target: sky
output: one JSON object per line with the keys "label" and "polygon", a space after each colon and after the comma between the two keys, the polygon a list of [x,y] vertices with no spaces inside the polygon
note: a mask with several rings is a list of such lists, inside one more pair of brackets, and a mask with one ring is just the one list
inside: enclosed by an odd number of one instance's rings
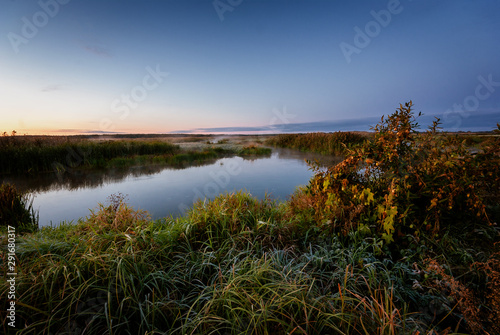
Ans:
{"label": "sky", "polygon": [[179,0],[175,1],[131,0],[0,0],[0,132],[16,130],[18,134],[193,133],[256,133],[367,130],[378,122],[381,116],[393,113],[399,104],[412,100],[417,112],[425,114],[420,120],[423,130],[436,116],[442,120],[444,130],[457,131],[493,130],[500,118],[500,0],[390,0],[386,1],[254,0]]}

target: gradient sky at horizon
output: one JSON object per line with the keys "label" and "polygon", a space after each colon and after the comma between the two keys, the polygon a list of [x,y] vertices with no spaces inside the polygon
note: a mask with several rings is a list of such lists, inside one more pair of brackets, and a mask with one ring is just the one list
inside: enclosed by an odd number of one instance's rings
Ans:
{"label": "gradient sky at horizon", "polygon": [[[416,113],[441,117],[447,130],[491,130],[500,119],[500,2],[491,0],[314,1],[190,0],[167,1],[111,0],[51,0],[29,1],[0,0],[0,67],[0,131],[34,134],[90,133],[247,132],[365,130],[382,116],[392,113],[400,104],[413,99]],[[357,50],[347,57],[341,48],[347,45]]]}

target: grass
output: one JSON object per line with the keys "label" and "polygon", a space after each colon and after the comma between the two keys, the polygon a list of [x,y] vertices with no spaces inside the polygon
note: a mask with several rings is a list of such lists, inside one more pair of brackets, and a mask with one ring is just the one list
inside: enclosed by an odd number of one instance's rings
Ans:
{"label": "grass", "polygon": [[367,140],[367,135],[363,135],[355,132],[344,132],[324,133],[316,132],[318,133],[294,134],[282,134],[271,137],[266,140],[266,144],[273,146],[296,149],[303,151],[307,151],[316,152],[321,154],[334,155],[344,155],[347,149],[360,144]]}
{"label": "grass", "polygon": [[[458,287],[459,280],[443,268],[437,268],[425,259],[432,252],[403,251],[405,257],[397,259],[384,247],[381,238],[363,238],[361,232],[352,232],[349,236],[333,235],[311,223],[307,225],[293,218],[291,203],[279,203],[269,199],[259,200],[245,193],[223,194],[209,202],[198,201],[186,216],[152,221],[146,212],[132,209],[119,197],[113,197],[108,205],[101,205],[76,224],[62,224],[56,228],[44,227],[35,233],[19,236],[17,240],[17,318],[18,334],[61,334],[65,333],[154,334],[398,334],[434,332],[443,334],[468,331],[467,324],[456,309],[453,301],[446,288],[447,282]],[[6,297],[8,285],[3,278],[0,284],[0,294]],[[7,299],[2,299],[0,317],[5,318]],[[450,256],[438,264],[456,264],[455,258]],[[483,255],[470,255],[473,261],[488,260]],[[470,283],[479,285],[481,280],[469,274]],[[499,271],[498,266],[491,262],[479,263]],[[440,246],[434,242],[428,245],[430,249]],[[469,291],[462,289],[462,296],[471,295]],[[456,240],[447,240],[449,244],[458,245]]]}
{"label": "grass", "polygon": [[[340,132],[322,133],[321,132],[300,134],[282,134],[270,136],[265,142],[265,144],[276,147],[296,149],[303,151],[314,152],[326,155],[331,155],[344,156],[349,150],[361,145],[366,141],[372,140],[373,134],[369,133],[347,132]],[[481,148],[495,140],[494,134],[488,133],[482,134],[454,133],[442,133],[441,135],[447,137],[454,137],[473,149]]]}
{"label": "grass", "polygon": [[38,215],[32,206],[32,200],[29,195],[22,194],[13,186],[9,184],[2,184],[0,187],[0,227],[5,227],[9,225],[15,228],[19,232],[32,232],[38,230]]}
{"label": "grass", "polygon": [[[315,243],[304,244],[304,235],[297,233],[286,219],[286,208],[269,200],[258,200],[245,193],[223,195],[208,203],[199,202],[185,218],[150,221],[146,213],[133,210],[120,200],[107,206],[101,205],[88,217],[75,225],[63,224],[56,228],[43,228],[39,232],[18,238],[17,312],[18,324],[26,324],[27,328],[19,330],[19,334],[79,333],[84,330],[88,333],[150,334],[171,333],[217,334],[266,333],[280,334],[297,333],[365,333],[365,329],[413,330],[423,328],[421,322],[404,313],[393,314],[391,310],[401,306],[408,297],[390,288],[403,286],[411,271],[395,263],[382,262],[373,257],[370,243],[347,247],[338,237],[315,236]],[[3,297],[7,286],[3,281],[0,288]],[[367,283],[378,289],[371,293]],[[2,318],[7,306],[2,303]]]}

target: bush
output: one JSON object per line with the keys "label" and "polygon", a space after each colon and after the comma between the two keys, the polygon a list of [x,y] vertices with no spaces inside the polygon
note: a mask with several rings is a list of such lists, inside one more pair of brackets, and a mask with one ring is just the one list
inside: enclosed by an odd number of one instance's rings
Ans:
{"label": "bush", "polygon": [[426,133],[417,133],[418,125],[412,111],[411,100],[387,118],[382,117],[381,122],[376,126],[373,140],[351,150],[343,162],[324,171],[318,171],[307,189],[315,209],[316,219],[322,222],[329,222],[329,229],[346,234],[353,230],[380,236],[388,244],[397,241],[400,246],[419,241],[422,237],[436,238],[448,232],[455,236],[474,229],[488,229],[493,223],[491,219],[499,200],[500,172],[500,153],[498,140],[492,142],[475,156],[457,137],[440,135],[437,131],[439,124],[438,118]]}

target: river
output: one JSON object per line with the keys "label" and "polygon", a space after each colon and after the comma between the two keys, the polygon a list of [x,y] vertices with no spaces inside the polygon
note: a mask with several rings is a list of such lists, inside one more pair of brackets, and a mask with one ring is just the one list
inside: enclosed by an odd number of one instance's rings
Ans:
{"label": "river", "polygon": [[13,183],[16,187],[33,195],[33,208],[39,212],[39,226],[56,225],[63,221],[74,222],[89,215],[91,210],[97,207],[98,203],[106,204],[111,194],[124,194],[127,203],[136,209],[147,210],[154,220],[171,215],[176,216],[182,215],[199,199],[212,199],[221,193],[245,190],[261,200],[267,194],[271,199],[286,200],[299,185],[306,185],[313,174],[305,159],[313,160],[318,159],[322,165],[334,164],[341,159],[337,157],[328,157],[284,149],[274,149],[270,157],[243,158],[239,157],[221,158],[203,165],[177,169],[160,166],[136,166],[118,170],[78,170],[66,172],[62,177],[52,173],[33,176],[16,176],[4,177],[2,181]]}

